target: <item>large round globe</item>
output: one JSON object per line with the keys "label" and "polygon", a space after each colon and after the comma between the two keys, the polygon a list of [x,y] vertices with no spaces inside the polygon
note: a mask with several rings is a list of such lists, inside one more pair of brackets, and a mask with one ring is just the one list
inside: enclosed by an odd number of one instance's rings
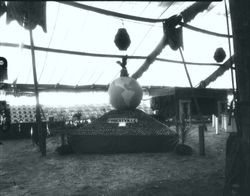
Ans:
{"label": "large round globe", "polygon": [[135,109],[140,103],[143,95],[141,86],[139,84],[135,79],[128,77],[120,77],[116,79],[110,84],[108,91],[110,99],[110,102],[113,107],[117,109]]}

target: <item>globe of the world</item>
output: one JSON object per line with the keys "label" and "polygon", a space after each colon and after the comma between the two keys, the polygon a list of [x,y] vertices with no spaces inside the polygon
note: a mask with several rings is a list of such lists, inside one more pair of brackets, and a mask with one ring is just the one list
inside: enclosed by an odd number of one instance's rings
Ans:
{"label": "globe of the world", "polygon": [[140,103],[143,95],[141,86],[139,84],[136,80],[130,77],[120,77],[116,79],[109,85],[108,93],[109,93],[110,102],[113,107],[117,109],[135,109]]}

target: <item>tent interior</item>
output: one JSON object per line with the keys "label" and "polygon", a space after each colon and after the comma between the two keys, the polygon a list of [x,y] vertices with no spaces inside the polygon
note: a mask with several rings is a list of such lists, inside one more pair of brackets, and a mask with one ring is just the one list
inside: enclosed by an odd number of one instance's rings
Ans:
{"label": "tent interior", "polygon": [[[46,33],[39,24],[32,30],[35,48],[35,59],[38,85],[68,85],[73,87],[93,85],[107,85],[120,75],[120,67],[116,61],[121,61],[121,56],[136,57],[144,58],[127,58],[127,69],[130,76],[138,70],[160,41],[164,33],[162,22],[148,22],[110,15],[103,14],[83,9],[61,2],[47,1],[46,6]],[[227,35],[231,33],[230,13],[226,14],[224,1],[216,2],[206,2],[210,5],[205,10],[198,13],[187,24],[196,28],[215,33],[211,34],[199,31],[183,26],[182,30],[183,44],[182,51],[193,87],[197,87],[200,83],[219,68],[234,53],[229,48],[229,40]],[[6,12],[0,18],[1,33],[0,50],[0,55],[8,60],[8,78],[3,83],[30,85],[34,84],[32,66],[32,61],[30,49],[23,46],[30,45],[30,38],[29,31],[18,24],[15,19],[6,25]],[[196,3],[192,1],[117,1],[83,1],[76,4],[85,5],[126,15],[159,20],[167,19],[174,15],[178,15]],[[143,74],[137,80],[141,86],[149,86],[190,87],[181,56],[180,51],[171,49],[170,45],[166,46]],[[90,87],[88,92],[61,92],[55,89],[50,92],[40,92],[40,103],[44,105],[64,105],[88,103],[108,103],[108,96],[105,90],[97,95]],[[23,88],[19,93],[8,95],[3,95],[8,102],[13,105],[35,104],[35,96],[28,96]],[[132,43],[127,50],[121,51],[115,45],[114,40],[119,28],[126,28]],[[206,87],[210,88],[232,88],[231,73],[229,69]],[[227,56],[223,62],[217,63],[214,58],[216,48],[223,48]],[[48,51],[50,49],[57,49],[65,52]],[[41,51],[38,47],[47,49]],[[146,93],[144,99],[148,100]],[[10,47],[11,43],[16,47]],[[99,54],[93,56],[87,54]],[[229,19],[229,25],[226,24]]]}
{"label": "tent interior", "polygon": [[[0,185],[3,195],[80,195],[138,195],[150,195],[145,193],[149,190],[155,195],[215,195],[221,195],[222,191],[228,191],[223,195],[237,195],[237,190],[249,190],[249,113],[249,36],[249,11],[234,0],[221,1],[36,1],[0,1],[0,140],[4,134],[20,135],[25,132],[25,139],[0,141],[0,177],[4,180]],[[122,77],[137,83],[132,95],[122,96],[122,90],[117,93],[109,93],[114,81],[124,75],[126,70],[130,77]],[[156,151],[143,151],[141,143],[146,149],[157,147],[164,149],[170,143],[171,153],[151,153]],[[133,149],[133,143],[141,154],[131,154],[126,151],[115,152],[116,146]],[[115,154],[95,155],[90,153],[105,149],[107,145]],[[68,155],[78,150],[87,153],[82,156]],[[112,97],[117,97],[117,107],[111,102]],[[131,107],[133,96],[138,103]],[[58,154],[70,156],[59,159]],[[200,108],[205,108],[208,112],[203,114]],[[121,49],[121,44],[126,44],[126,49]],[[121,108],[121,102],[128,107]],[[129,137],[130,143],[122,136]],[[128,32],[126,36],[120,30]],[[38,149],[42,156],[38,158]],[[91,152],[87,147],[94,147]],[[128,84],[124,82],[120,87]]]}

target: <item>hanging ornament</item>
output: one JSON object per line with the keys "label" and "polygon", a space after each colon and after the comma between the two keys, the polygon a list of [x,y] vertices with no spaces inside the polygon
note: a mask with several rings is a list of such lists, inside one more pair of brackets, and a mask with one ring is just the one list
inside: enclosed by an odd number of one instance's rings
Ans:
{"label": "hanging ornament", "polygon": [[124,28],[119,28],[114,41],[116,45],[119,49],[120,50],[127,50],[127,49],[130,45],[131,41],[128,32],[127,34],[127,30]]}
{"label": "hanging ornament", "polygon": [[223,61],[224,61],[224,60],[226,56],[226,54],[223,48],[219,47],[221,48],[217,48],[214,54],[214,59],[217,60],[215,61],[219,63]]}
{"label": "hanging ornament", "polygon": [[4,80],[8,79],[7,74],[7,61],[4,57],[0,57],[0,82],[4,81]]}

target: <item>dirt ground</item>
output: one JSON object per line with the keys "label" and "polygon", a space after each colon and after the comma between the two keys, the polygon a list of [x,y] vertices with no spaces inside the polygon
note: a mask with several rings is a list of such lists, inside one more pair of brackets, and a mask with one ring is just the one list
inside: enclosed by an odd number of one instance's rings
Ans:
{"label": "dirt ground", "polygon": [[181,196],[218,196],[222,194],[224,184],[225,150],[226,140],[229,134],[221,130],[217,136],[214,129],[209,127],[205,134],[206,156],[199,156],[198,143],[198,128],[194,126],[187,142],[193,148],[194,154],[190,156],[180,156],[172,152],[168,153],[147,153],[125,154],[83,154],[59,155],[55,150],[60,144],[60,138],[55,136],[47,139],[47,156],[42,158],[36,146],[33,146],[30,139],[11,140],[3,141],[3,145],[0,145],[0,196],[30,195],[47,196],[75,195],[97,196],[101,195],[122,196]]}

